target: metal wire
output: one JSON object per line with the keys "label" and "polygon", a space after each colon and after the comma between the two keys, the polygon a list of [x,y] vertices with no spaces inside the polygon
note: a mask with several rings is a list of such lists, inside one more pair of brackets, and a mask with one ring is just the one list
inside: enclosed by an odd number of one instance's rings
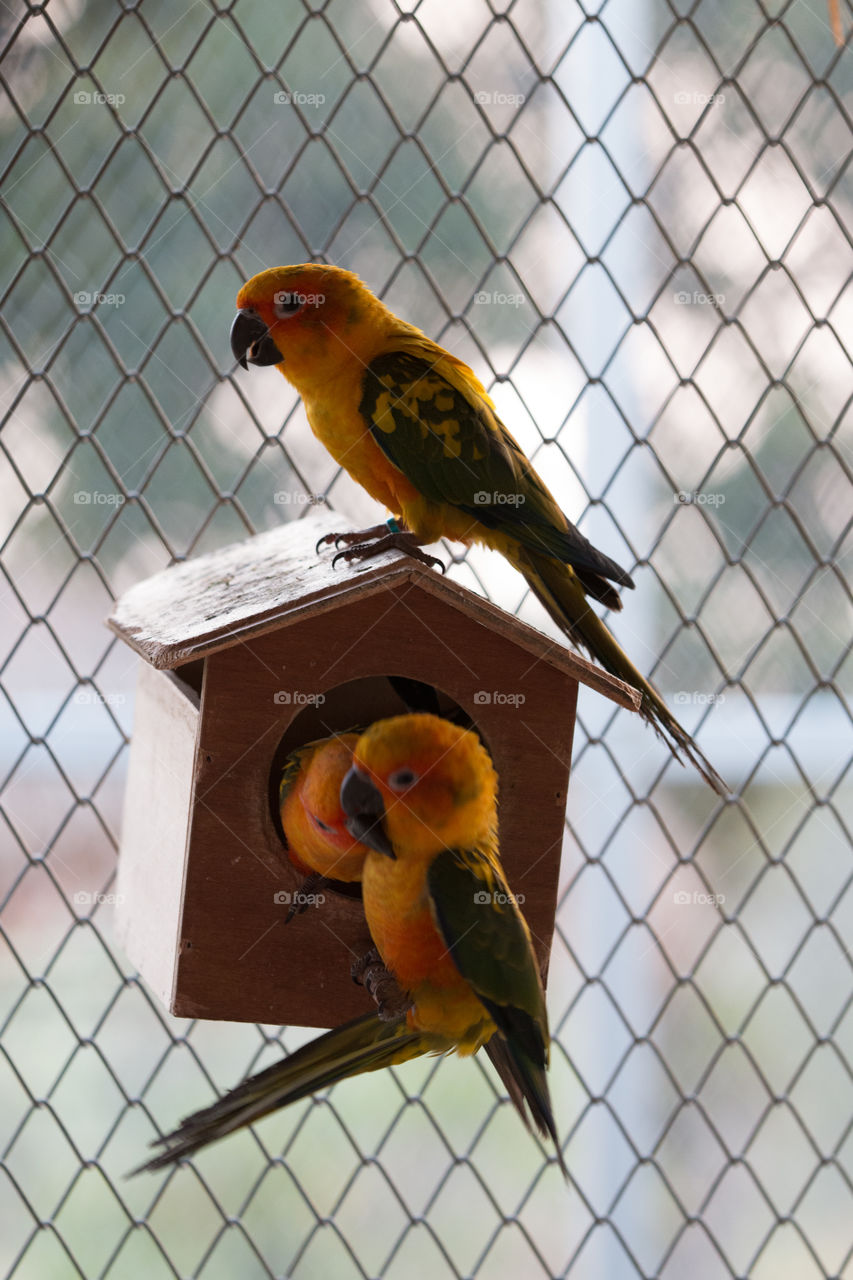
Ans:
{"label": "metal wire", "polygon": [[[851,1275],[853,1184],[851,734],[850,458],[850,52],[834,45],[822,4],[493,2],[432,0],[210,5],[54,3],[3,10],[3,239],[0,474],[2,866],[0,1072],[4,1276],[315,1276],[834,1276]],[[724,804],[678,770],[649,732],[589,699],[580,708],[550,989],[554,1096],[574,1185],[570,1194],[476,1063],[427,1062],[344,1085],[219,1146],[165,1178],[123,1180],[153,1134],[307,1036],[300,1030],[182,1023],[164,1014],[113,943],[111,909],[134,674],[134,659],[98,625],[116,594],[162,565],[296,516],[321,499],[357,518],[373,509],[312,441],[300,408],[275,373],[234,374],[226,340],[237,286],[263,266],[314,258],[353,267],[400,312],[470,360],[572,518],[638,580],[614,626],[739,793]],[[456,576],[547,627],[516,579],[483,553],[448,547]]]}

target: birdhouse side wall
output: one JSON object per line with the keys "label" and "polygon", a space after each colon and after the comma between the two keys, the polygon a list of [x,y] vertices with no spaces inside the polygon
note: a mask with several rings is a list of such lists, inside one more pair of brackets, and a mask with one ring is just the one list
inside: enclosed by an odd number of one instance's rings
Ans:
{"label": "birdhouse side wall", "polygon": [[167,1007],[172,1005],[183,894],[187,836],[192,803],[199,718],[198,696],[172,672],[155,670],[146,663],[140,663],[131,751],[125,798],[117,885],[116,930],[119,941],[150,987]]}

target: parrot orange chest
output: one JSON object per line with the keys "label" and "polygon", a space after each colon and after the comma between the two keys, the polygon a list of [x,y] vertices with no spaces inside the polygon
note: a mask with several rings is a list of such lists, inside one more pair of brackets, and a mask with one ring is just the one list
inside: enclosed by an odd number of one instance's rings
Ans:
{"label": "parrot orange chest", "polygon": [[426,878],[427,864],[419,860],[395,861],[372,852],[366,859],[363,876],[364,909],[371,934],[387,968],[393,972],[401,985],[411,990],[423,983],[437,984],[443,986],[466,985],[454,963],[436,926],[430,906]]}

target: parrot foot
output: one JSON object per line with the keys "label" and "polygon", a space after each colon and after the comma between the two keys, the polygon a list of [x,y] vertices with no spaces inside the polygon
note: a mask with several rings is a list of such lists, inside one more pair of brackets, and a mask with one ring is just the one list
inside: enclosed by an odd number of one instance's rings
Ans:
{"label": "parrot foot", "polygon": [[364,985],[366,972],[372,968],[384,966],[377,948],[373,947],[361,957],[354,960],[351,965],[351,980],[358,985]]}
{"label": "parrot foot", "polygon": [[444,564],[440,559],[422,551],[416,535],[408,530],[402,530],[397,532],[387,532],[372,541],[361,542],[337,553],[332,560],[333,567],[341,558],[348,563],[368,559],[388,550],[398,550],[428,567],[439,568],[443,574],[446,570]]}
{"label": "parrot foot", "polygon": [[319,553],[321,548],[328,545],[334,545],[337,549],[341,545],[350,546],[377,539],[385,535],[388,531],[387,521],[363,530],[331,533],[322,536],[315,545],[315,552]]}
{"label": "parrot foot", "polygon": [[322,891],[329,883],[327,878],[317,873],[313,873],[305,878],[300,886],[293,895],[285,921],[287,925],[295,916],[304,912],[308,907],[322,903],[324,899]]}
{"label": "parrot foot", "polygon": [[394,1021],[406,1015],[412,1004],[411,996],[400,987],[395,977],[386,968],[377,950],[373,948],[361,958],[354,961],[351,967],[351,975],[354,982],[364,986],[376,1004],[379,1018],[383,1021]]}

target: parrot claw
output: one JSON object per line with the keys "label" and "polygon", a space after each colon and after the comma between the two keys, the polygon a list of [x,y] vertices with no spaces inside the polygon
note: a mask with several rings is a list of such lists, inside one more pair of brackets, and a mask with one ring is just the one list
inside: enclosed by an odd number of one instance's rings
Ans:
{"label": "parrot claw", "polygon": [[331,533],[322,536],[315,545],[315,553],[319,553],[324,546],[333,545],[337,548],[342,545],[349,546],[363,543],[371,539],[378,539],[388,532],[387,524],[383,523],[363,530]]}
{"label": "parrot claw", "polygon": [[365,975],[368,969],[375,966],[382,965],[382,961],[377,948],[374,947],[361,957],[354,960],[351,965],[351,977],[353,982],[358,985],[364,985],[365,979]]}
{"label": "parrot claw", "polygon": [[412,1006],[411,996],[401,988],[392,973],[386,969],[377,949],[373,948],[361,958],[354,961],[351,967],[351,975],[354,982],[364,986],[376,1004],[378,1017],[382,1021],[389,1022],[398,1020],[404,1016]]}
{"label": "parrot claw", "polygon": [[284,923],[288,925],[295,916],[301,914],[311,906],[323,901],[321,890],[328,886],[329,881],[324,875],[313,873],[305,878],[299,888],[294,894]]}
{"label": "parrot claw", "polygon": [[389,550],[398,550],[430,568],[439,568],[443,574],[447,569],[440,559],[422,551],[415,535],[409,531],[389,532],[372,541],[361,542],[335,554],[332,562],[333,568],[340,559],[350,563],[368,559]]}

